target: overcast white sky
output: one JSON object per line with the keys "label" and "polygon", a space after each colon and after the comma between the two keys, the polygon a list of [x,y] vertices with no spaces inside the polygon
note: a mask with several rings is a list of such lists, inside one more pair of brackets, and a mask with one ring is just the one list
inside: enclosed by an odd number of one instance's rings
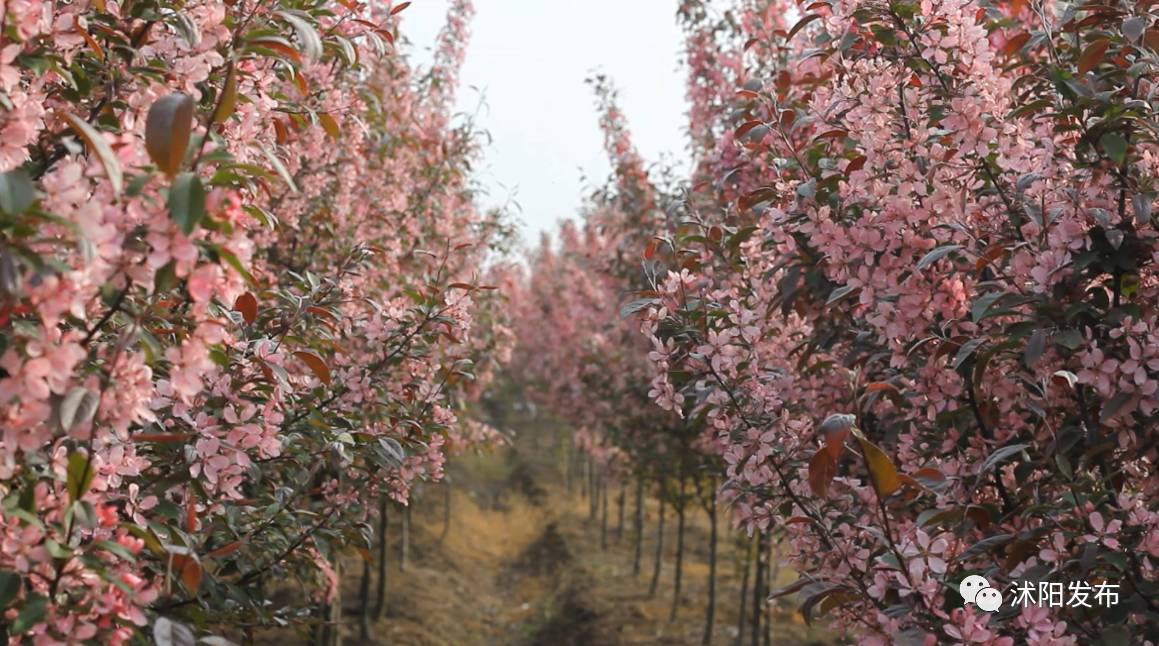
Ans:
{"label": "overcast white sky", "polygon": [[[593,96],[584,80],[594,69],[607,73],[620,89],[621,107],[627,114],[637,147],[650,164],[665,155],[681,164],[686,157],[684,127],[684,74],[678,67],[683,42],[675,17],[675,0],[475,0],[476,12],[458,99],[460,111],[474,112],[482,96],[486,102],[477,122],[494,137],[477,175],[491,193],[484,205],[502,204],[513,198],[521,207],[525,242],[536,244],[540,231],[555,231],[558,221],[575,215],[584,192],[583,174],[598,182],[610,171],[603,152]],[[448,0],[415,0],[403,13],[402,33],[414,43],[413,61],[426,64],[436,35],[445,18]]]}

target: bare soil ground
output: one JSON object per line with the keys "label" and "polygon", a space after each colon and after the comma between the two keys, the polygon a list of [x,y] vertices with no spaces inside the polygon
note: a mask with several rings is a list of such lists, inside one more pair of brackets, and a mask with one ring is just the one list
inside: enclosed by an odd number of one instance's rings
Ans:
{"label": "bare soil ground", "polygon": [[[542,454],[535,447],[504,448],[487,455],[460,456],[452,473],[450,526],[444,539],[444,485],[428,485],[412,511],[409,558],[404,572],[397,567],[400,550],[398,513],[392,519],[387,617],[372,627],[369,643],[426,646],[503,645],[588,646],[640,644],[701,644],[708,573],[708,520],[703,511],[689,509],[683,588],[675,621],[668,620],[672,600],[675,526],[670,512],[659,592],[652,598],[648,593],[655,543],[656,503],[648,500],[641,576],[632,574],[631,492],[624,530],[618,530],[617,491],[610,492],[607,549],[601,549],[601,523],[589,518],[590,508],[575,482],[569,493],[558,468],[523,457]],[[739,605],[741,542],[722,519],[718,579],[717,621],[712,644],[738,644],[737,618]],[[773,606],[772,645],[837,643],[826,631],[807,627],[790,607]],[[342,596],[345,601],[343,640],[346,644],[362,643],[358,636],[357,603],[361,562],[355,555],[346,566]],[[777,584],[795,581],[795,575],[783,568]],[[744,644],[752,643],[746,628]]]}

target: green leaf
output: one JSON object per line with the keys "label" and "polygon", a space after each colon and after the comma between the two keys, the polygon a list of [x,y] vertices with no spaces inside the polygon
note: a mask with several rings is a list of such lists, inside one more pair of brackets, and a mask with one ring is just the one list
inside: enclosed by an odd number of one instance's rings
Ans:
{"label": "green leaf", "polygon": [[[1100,643],[1104,646],[1129,646],[1133,643],[1139,643],[1132,641],[1129,631],[1124,625],[1115,625],[1113,626],[1106,626],[1100,633]],[[1142,639],[1142,634],[1137,637]]]}
{"label": "green leaf", "polygon": [[115,195],[119,197],[123,189],[123,173],[117,157],[102,134],[86,121],[75,115],[66,113],[62,116],[85,142],[98,157],[110,181]]}
{"label": "green leaf", "polygon": [[856,286],[844,285],[831,291],[825,305],[830,305],[853,292],[860,288]]}
{"label": "green leaf", "polygon": [[278,174],[286,183],[292,193],[298,193],[298,189],[291,175],[284,165],[274,152],[267,148],[262,147],[263,152],[269,160]]}
{"label": "green leaf", "polygon": [[62,545],[56,540],[49,539],[45,541],[45,550],[55,559],[67,559],[71,558],[73,554],[73,550],[66,546]]}
{"label": "green leaf", "polygon": [[187,626],[173,621],[165,617],[158,617],[153,628],[153,637],[157,646],[194,646],[196,639],[195,633]]}
{"label": "green leaf", "polygon": [[972,339],[963,344],[959,349],[951,363],[952,368],[956,370],[968,359],[973,355],[975,351],[985,343],[985,339]]}
{"label": "green leaf", "polygon": [[248,270],[241,262],[234,253],[222,247],[218,247],[215,252],[228,264],[239,273],[248,285],[255,287],[256,283],[252,275]]}
{"label": "green leaf", "polygon": [[88,456],[82,452],[76,451],[70,455],[67,470],[67,488],[71,502],[78,500],[87,492],[95,475],[95,469],[90,467]]}
{"label": "green leaf", "polygon": [[982,320],[996,302],[1005,295],[1001,292],[991,292],[977,298],[971,307],[971,318],[976,322]]}
{"label": "green leaf", "polygon": [[0,294],[7,296],[18,296],[22,293],[23,276],[16,252],[0,241]]}
{"label": "green leaf", "polygon": [[630,302],[622,306],[620,313],[621,318],[626,318],[636,313],[653,306],[660,304],[660,299],[654,298],[642,298]]}
{"label": "green leaf", "polygon": [[982,464],[978,473],[979,477],[999,464],[1015,455],[1017,455],[1030,446],[1029,444],[1022,443],[1000,447],[986,459]]}
{"label": "green leaf", "polygon": [[1128,147],[1128,143],[1123,137],[1116,133],[1111,132],[1105,134],[1099,139],[1099,143],[1105,152],[1107,156],[1115,162],[1121,164],[1125,162]]}
{"label": "green leaf", "polygon": [[154,291],[159,294],[166,292],[173,288],[177,284],[176,269],[176,261],[172,260],[156,272],[154,283]]}
{"label": "green leaf", "polygon": [[10,215],[18,215],[25,212],[37,199],[37,192],[34,184],[27,172],[20,167],[0,174],[0,211]]}
{"label": "green leaf", "polygon": [[320,36],[312,24],[301,16],[285,11],[281,11],[277,13],[292,26],[302,46],[302,52],[310,61],[316,61],[323,55],[323,44]]}
{"label": "green leaf", "polygon": [[15,572],[7,570],[0,570],[0,609],[7,608],[10,603],[19,594],[22,584],[22,580],[19,574]]}
{"label": "green leaf", "polygon": [[822,17],[820,14],[808,14],[799,20],[791,29],[786,37],[786,41],[790,40],[802,29],[809,23]]}
{"label": "green leaf", "polygon": [[921,258],[917,264],[916,269],[920,271],[931,265],[954,251],[962,248],[961,245],[952,244],[938,247],[930,251]]}
{"label": "green leaf", "polygon": [[180,226],[183,232],[187,235],[191,234],[196,228],[205,215],[206,194],[199,177],[193,173],[182,173],[175,178],[169,190],[168,205],[172,217]]}
{"label": "green leaf", "polygon": [[892,461],[878,446],[859,435],[856,438],[862,451],[867,468],[870,474],[873,487],[879,496],[885,497],[891,494],[899,488],[900,482],[897,470]]}
{"label": "green leaf", "polygon": [[1048,333],[1046,330],[1039,329],[1032,334],[1027,344],[1023,354],[1023,363],[1028,369],[1032,369],[1045,352]]}
{"label": "green leaf", "polygon": [[126,547],[114,541],[106,540],[95,541],[94,546],[112,553],[124,560],[130,562],[136,562],[136,557]]}
{"label": "green leaf", "polygon": [[1140,16],[1135,16],[1124,21],[1122,25],[1122,33],[1126,38],[1132,42],[1137,42],[1142,36],[1147,27],[1148,20]]}
{"label": "green leaf", "polygon": [[1103,404],[1099,418],[1100,423],[1104,423],[1118,415],[1133,398],[1130,393],[1119,391]]}
{"label": "green leaf", "polygon": [[237,70],[235,65],[231,63],[217,104],[212,115],[212,119],[213,123],[219,123],[223,122],[231,116],[236,109],[238,98]]}
{"label": "green leaf", "polygon": [[977,542],[954,559],[957,561],[964,561],[986,553],[996,548],[1003,546],[1016,538],[1015,534],[1003,533],[987,537]]}
{"label": "green leaf", "polygon": [[149,109],[146,120],[145,145],[150,158],[167,176],[172,177],[176,174],[186,153],[193,125],[193,99],[188,95],[176,91],[159,99]]}
{"label": "green leaf", "polygon": [[78,386],[72,389],[62,398],[57,406],[55,418],[59,430],[64,433],[68,433],[76,427],[92,419],[99,405],[99,396],[87,388]]}
{"label": "green leaf", "polygon": [[871,24],[870,28],[875,40],[887,46],[893,46],[898,43],[897,32],[890,28],[880,24]]}
{"label": "green leaf", "polygon": [[35,593],[29,594],[15,621],[11,625],[10,630],[10,634],[15,635],[19,635],[24,633],[38,624],[45,618],[48,601],[47,597]]}

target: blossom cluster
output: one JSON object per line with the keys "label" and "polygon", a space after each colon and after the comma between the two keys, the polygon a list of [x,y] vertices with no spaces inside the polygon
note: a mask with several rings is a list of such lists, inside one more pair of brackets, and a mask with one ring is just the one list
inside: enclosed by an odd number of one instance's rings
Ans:
{"label": "blossom cluster", "polygon": [[125,643],[153,618],[196,613],[202,626],[295,621],[300,608],[266,602],[277,583],[295,577],[308,589],[333,590],[338,550],[357,541],[379,491],[405,503],[416,479],[440,477],[447,451],[495,439],[495,433],[463,414],[510,348],[512,339],[498,283],[509,283],[509,268],[487,262],[509,236],[502,214],[477,211],[468,170],[478,149],[471,124],[452,122],[449,108],[467,34],[470,3],[454,3],[435,70],[417,75],[395,48],[405,4],[315,1],[153,2],[19,0],[0,8],[0,518],[0,622],[12,643]]}
{"label": "blossom cluster", "polygon": [[715,455],[701,446],[696,428],[673,412],[657,414],[647,385],[655,368],[649,358],[652,349],[628,314],[646,306],[647,300],[624,304],[625,297],[647,286],[647,277],[640,274],[640,250],[652,243],[653,235],[667,225],[665,205],[672,202],[668,192],[647,166],[633,143],[626,115],[621,111],[612,81],[603,75],[588,80],[597,98],[598,120],[612,173],[605,184],[594,188],[586,200],[583,224],[565,220],[555,242],[545,237],[530,261],[528,274],[513,292],[513,315],[519,340],[512,360],[539,404],[574,428],[574,446],[603,476],[622,483],[627,476],[636,478],[641,489],[646,485],[662,500],[684,506],[691,478],[711,477],[711,470],[701,468]]}
{"label": "blossom cluster", "polygon": [[[689,2],[681,7],[688,26],[694,179],[680,220],[655,233],[662,244],[640,251],[668,266],[651,274],[639,323],[652,346],[651,395],[660,407],[699,421],[727,464],[721,495],[732,503],[736,521],[752,531],[780,533],[801,580],[776,595],[798,594],[807,620],[824,614],[863,643],[1078,644],[1112,635],[1126,644],[1158,641],[1159,475],[1157,471],[1159,295],[1154,78],[1159,32],[1153,8],[1133,1],[1080,5],[1040,2],[823,0],[802,7],[781,1]],[[1091,580],[1121,582],[1119,602],[1110,608],[1033,607],[986,614],[957,596],[958,581],[976,573],[992,581]],[[706,78],[731,83],[727,93]]]}

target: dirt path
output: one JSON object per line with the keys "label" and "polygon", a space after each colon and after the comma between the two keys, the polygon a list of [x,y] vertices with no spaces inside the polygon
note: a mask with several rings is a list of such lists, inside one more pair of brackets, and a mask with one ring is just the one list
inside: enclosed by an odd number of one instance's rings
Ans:
{"label": "dirt path", "polygon": [[[707,522],[703,514],[690,513],[684,583],[676,620],[670,622],[674,533],[670,532],[657,595],[648,596],[657,512],[654,502],[647,506],[643,573],[633,576],[631,528],[619,528],[615,493],[609,506],[607,549],[601,549],[601,522],[590,520],[590,507],[576,487],[569,493],[543,446],[461,458],[452,472],[451,521],[444,540],[444,490],[437,484],[422,491],[411,520],[409,559],[405,571],[399,571],[399,522],[392,516],[387,618],[373,626],[369,643],[407,645],[594,646],[628,644],[701,644],[707,581]],[[712,644],[735,644],[739,594],[738,551],[725,542],[720,559],[718,618]],[[344,644],[362,643],[357,636],[358,561],[350,561],[344,581],[345,617]],[[774,645],[810,643],[811,634],[790,611],[775,611]]]}

